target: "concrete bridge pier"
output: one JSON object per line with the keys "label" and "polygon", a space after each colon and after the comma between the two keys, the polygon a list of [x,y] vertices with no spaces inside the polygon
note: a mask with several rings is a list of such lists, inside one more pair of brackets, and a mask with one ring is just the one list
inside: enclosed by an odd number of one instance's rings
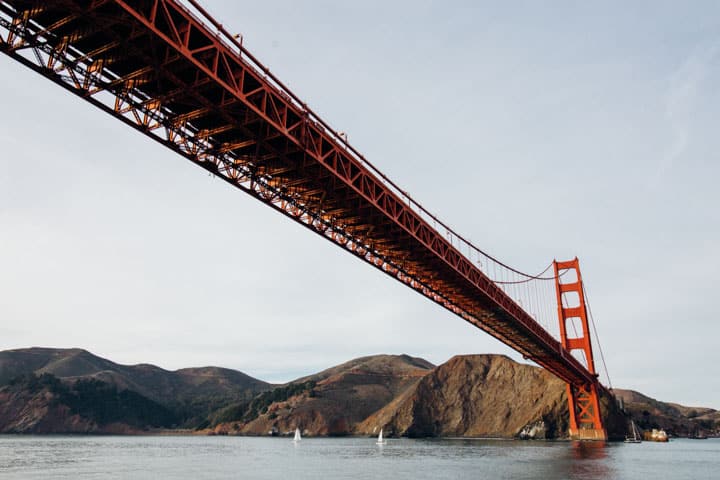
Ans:
{"label": "concrete bridge pier", "polygon": [[570,428],[569,431],[569,435],[571,440],[582,441],[608,441],[607,431],[603,428],[599,429],[591,428],[580,428],[574,429]]}

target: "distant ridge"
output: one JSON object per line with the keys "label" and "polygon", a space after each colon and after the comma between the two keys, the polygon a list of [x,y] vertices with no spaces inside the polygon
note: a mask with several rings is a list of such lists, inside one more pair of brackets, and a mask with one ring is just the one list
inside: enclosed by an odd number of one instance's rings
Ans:
{"label": "distant ridge", "polygon": [[[504,355],[459,355],[437,367],[424,359],[405,355],[373,355],[354,359],[283,385],[273,385],[235,370],[216,367],[185,368],[171,372],[150,364],[120,365],[81,349],[34,348],[0,351],[0,433],[144,433],[170,430],[188,433],[230,435],[285,435],[300,427],[303,435],[377,435],[381,427],[385,436],[433,436],[529,438],[565,438],[568,418],[565,384],[543,369],[515,362]],[[708,435],[720,433],[720,411],[661,402],[630,390],[615,390],[616,395],[625,401],[625,414],[609,396],[601,400],[605,424],[611,438],[623,439],[631,417],[640,428],[664,428],[673,435]]]}
{"label": "distant ridge", "polygon": [[272,389],[273,385],[234,370],[217,367],[186,368],[171,372],[150,364],[120,365],[79,348],[59,349],[32,347],[34,348],[0,351],[0,385],[5,384],[15,377],[30,374],[40,375],[47,373],[65,381],[91,378],[113,385],[119,390],[129,390],[179,412],[189,426],[204,421],[210,411],[229,403],[248,400],[260,392]]}
{"label": "distant ridge", "polygon": [[656,428],[665,430],[674,436],[695,436],[712,434],[717,431],[720,424],[720,412],[712,408],[683,406],[676,403],[662,402],[633,390],[614,389],[613,393],[623,401],[625,408],[632,416],[639,427],[646,430]]}

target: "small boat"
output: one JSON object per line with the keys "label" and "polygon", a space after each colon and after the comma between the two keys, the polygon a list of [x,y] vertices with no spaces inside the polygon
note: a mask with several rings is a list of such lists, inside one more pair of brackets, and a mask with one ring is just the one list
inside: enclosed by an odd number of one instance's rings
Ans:
{"label": "small boat", "polygon": [[297,442],[301,440],[301,433],[299,429],[299,428],[296,427],[294,435],[293,442]]}
{"label": "small boat", "polygon": [[638,433],[637,429],[634,423],[631,419],[632,437],[628,437],[627,435],[624,441],[626,443],[641,443],[641,440],[638,434]]}
{"label": "small boat", "polygon": [[385,445],[387,444],[387,440],[384,440],[383,437],[383,429],[381,428],[376,444],[379,445]]}

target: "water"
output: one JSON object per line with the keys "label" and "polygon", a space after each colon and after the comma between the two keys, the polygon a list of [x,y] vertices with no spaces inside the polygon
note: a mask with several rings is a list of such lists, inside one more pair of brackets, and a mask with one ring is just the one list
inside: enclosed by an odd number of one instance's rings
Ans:
{"label": "water", "polygon": [[427,440],[389,439],[386,446],[375,445],[376,438],[307,438],[295,445],[289,438],[213,437],[196,436],[0,436],[0,478],[52,479],[201,479],[248,478],[267,479],[290,478],[294,480],[311,479],[567,479],[720,479],[720,440],[675,440],[666,444],[646,442],[642,444],[496,441],[490,440]]}

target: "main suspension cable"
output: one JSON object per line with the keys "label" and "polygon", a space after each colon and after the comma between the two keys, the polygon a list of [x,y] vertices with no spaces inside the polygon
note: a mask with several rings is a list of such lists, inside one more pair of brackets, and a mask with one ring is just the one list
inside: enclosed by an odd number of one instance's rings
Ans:
{"label": "main suspension cable", "polygon": [[[523,280],[511,281],[499,281],[493,280],[494,283],[499,284],[518,284],[527,283],[534,280],[538,280],[547,281],[556,279],[555,275],[547,277],[542,276],[554,265],[551,262],[543,271],[538,274],[533,276],[529,276],[525,274],[520,274],[529,277]],[[558,278],[563,277],[569,270],[565,270],[556,277]]]}

